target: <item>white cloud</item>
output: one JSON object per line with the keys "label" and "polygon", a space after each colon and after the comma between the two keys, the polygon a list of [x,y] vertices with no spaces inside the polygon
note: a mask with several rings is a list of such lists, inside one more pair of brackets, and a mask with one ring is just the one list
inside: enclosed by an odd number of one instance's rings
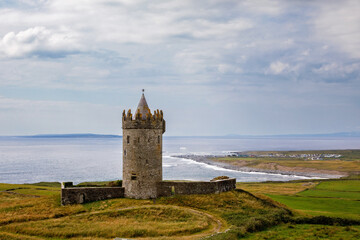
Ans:
{"label": "white cloud", "polygon": [[291,66],[287,63],[284,63],[280,61],[274,61],[276,62],[272,62],[269,67],[266,71],[266,73],[269,73],[277,75],[283,73],[289,69],[290,67]]}
{"label": "white cloud", "polygon": [[325,64],[323,65],[319,68],[314,69],[315,72],[319,73],[330,72],[330,71],[332,72],[337,70],[339,66],[337,65],[339,64],[333,63],[328,63],[330,64]]}
{"label": "white cloud", "polygon": [[242,69],[240,67],[228,64],[219,64],[218,67],[218,71],[223,74],[230,73],[242,73]]}
{"label": "white cloud", "polygon": [[37,56],[42,55],[48,57],[59,57],[79,51],[80,47],[76,40],[74,35],[68,31],[62,30],[56,32],[48,29],[44,27],[37,26],[17,33],[13,32],[7,33],[0,41],[0,52],[3,56],[15,58],[19,58],[31,56]]}
{"label": "white cloud", "polygon": [[301,52],[302,57],[303,56],[309,56],[310,52],[310,50],[308,49]]}
{"label": "white cloud", "polygon": [[274,16],[278,15],[282,13],[285,7],[284,6],[284,2],[275,0],[244,0],[246,1],[241,1],[241,4],[249,10],[253,12],[261,14],[265,14]]}
{"label": "white cloud", "polygon": [[211,51],[196,51],[193,49],[183,49],[185,50],[179,52],[175,55],[174,60],[175,64],[178,65],[182,72],[186,73],[187,74],[194,74],[205,73],[208,67],[213,67],[214,63],[218,61],[219,57],[220,56],[216,53]]}
{"label": "white cloud", "polygon": [[342,78],[345,77],[350,74],[358,72],[360,68],[360,63],[345,64],[333,62],[329,63],[327,63],[322,65],[321,67],[313,69],[314,72],[323,76],[338,77],[342,77],[338,80],[342,82]]}
{"label": "white cloud", "polygon": [[[348,56],[356,56],[357,46],[358,13],[355,2],[324,1],[246,0],[185,0],[179,1],[147,0],[56,0],[46,1],[24,0],[18,1],[14,0],[0,6],[0,94],[15,98],[20,95],[24,98],[55,99],[64,100],[68,99],[109,104],[125,103],[129,106],[138,100],[130,101],[130,97],[142,87],[157,93],[152,96],[171,111],[174,104],[197,113],[207,101],[218,104],[216,108],[228,108],[224,115],[231,113],[235,109],[247,108],[250,101],[253,105],[249,109],[249,113],[265,104],[281,106],[285,104],[300,106],[304,98],[301,92],[309,92],[306,104],[316,101],[314,97],[321,90],[324,104],[333,105],[340,100],[358,102],[359,65]],[[33,131],[45,131],[42,125],[56,127],[64,132],[71,132],[72,118],[79,119],[77,131],[87,131],[79,125],[95,118],[100,124],[86,129],[104,129],[108,124],[101,118],[109,114],[101,107],[73,103],[37,102],[33,101],[25,102],[12,100],[3,101],[0,119],[13,118],[0,122],[4,132],[12,123],[18,121],[13,127],[15,131],[30,119],[35,123]],[[55,122],[67,123],[68,127],[51,125]],[[16,114],[8,106],[20,105]],[[192,130],[198,131],[196,127],[204,123],[195,121]],[[198,102],[192,99],[202,93]],[[270,100],[275,94],[283,97]],[[350,109],[358,113],[359,106]],[[36,123],[43,115],[47,118]],[[275,81],[280,78],[291,81]],[[210,109],[208,114],[217,115]],[[64,58],[48,58],[52,57],[67,56]],[[180,129],[175,123],[173,129]],[[233,131],[229,125],[226,131]],[[334,94],[339,97],[332,101]],[[311,26],[318,34],[313,34]],[[90,112],[101,113],[95,116]],[[336,49],[342,49],[347,55]]]}
{"label": "white cloud", "polygon": [[217,38],[229,38],[229,35],[237,34],[241,31],[249,29],[253,27],[251,21],[244,19],[237,19],[223,23],[219,23],[206,20],[198,20],[191,23],[186,24],[190,27],[189,32],[191,35],[197,38],[210,38],[208,37]]}
{"label": "white cloud", "polygon": [[328,1],[324,4],[321,0],[318,5],[320,11],[315,14],[314,21],[314,25],[317,36],[321,40],[334,46],[343,51],[353,58],[360,58],[360,10],[360,1],[354,0],[347,0],[343,1]]}

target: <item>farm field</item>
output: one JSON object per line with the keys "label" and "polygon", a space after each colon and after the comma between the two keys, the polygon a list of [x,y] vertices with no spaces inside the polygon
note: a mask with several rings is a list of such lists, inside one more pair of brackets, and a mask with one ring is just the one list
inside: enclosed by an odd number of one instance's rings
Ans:
{"label": "farm field", "polygon": [[339,180],[333,180],[323,181],[319,180],[315,181],[297,181],[281,183],[246,183],[238,184],[239,187],[251,192],[264,194],[274,200],[302,213],[314,216],[328,216],[355,219],[360,220],[360,180],[350,180],[343,179]]}

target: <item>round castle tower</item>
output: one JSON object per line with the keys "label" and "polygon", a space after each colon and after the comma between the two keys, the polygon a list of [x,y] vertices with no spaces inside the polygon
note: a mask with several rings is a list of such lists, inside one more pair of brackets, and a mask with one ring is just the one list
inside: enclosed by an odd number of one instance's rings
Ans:
{"label": "round castle tower", "polygon": [[143,92],[136,111],[135,117],[134,119],[130,109],[127,113],[123,112],[122,126],[123,130],[123,186],[125,189],[125,197],[140,199],[149,199],[157,197],[157,182],[162,182],[162,135],[165,131],[165,121],[163,118],[163,112],[158,110],[151,114],[150,110],[147,103]]}

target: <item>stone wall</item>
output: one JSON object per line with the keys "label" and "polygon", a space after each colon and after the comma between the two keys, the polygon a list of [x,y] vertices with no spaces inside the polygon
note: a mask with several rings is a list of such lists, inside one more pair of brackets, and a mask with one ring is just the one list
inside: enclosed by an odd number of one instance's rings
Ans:
{"label": "stone wall", "polygon": [[[157,183],[157,197],[176,195],[204,194],[210,194],[224,192],[234,190],[236,187],[236,179],[227,179],[223,180],[213,181],[207,182],[203,181],[189,182],[179,182],[163,181]],[[125,187],[66,187],[62,186],[61,193],[61,201],[62,205],[75,204],[80,204],[88,202],[97,201],[108,199],[117,198],[125,198]]]}
{"label": "stone wall", "polygon": [[201,194],[209,194],[230,191],[236,188],[236,179],[226,179],[222,180],[207,182],[202,181],[192,182],[173,182],[167,181],[157,183],[157,193],[158,197],[165,196],[178,195]]}
{"label": "stone wall", "polygon": [[124,188],[122,187],[73,187],[69,188],[62,188],[61,191],[61,201],[62,205],[75,204],[79,203],[83,203],[102,200],[114,198],[123,198],[124,196]]}

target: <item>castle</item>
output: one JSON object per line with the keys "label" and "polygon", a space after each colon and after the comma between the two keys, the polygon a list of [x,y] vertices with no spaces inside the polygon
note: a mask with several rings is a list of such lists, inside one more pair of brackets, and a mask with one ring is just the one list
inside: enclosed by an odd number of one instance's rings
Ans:
{"label": "castle", "polygon": [[137,108],[134,120],[130,110],[128,111],[126,116],[124,109],[122,122],[123,134],[123,187],[125,187],[125,197],[134,198],[148,199],[157,197],[157,183],[162,182],[162,135],[165,131],[165,122],[162,111],[156,110],[152,115],[147,103],[143,92]]}
{"label": "castle", "polygon": [[162,110],[157,110],[152,114],[145,98],[143,92],[134,117],[129,109],[126,114],[125,109],[122,116],[123,140],[123,176],[122,187],[74,187],[72,182],[62,183],[61,194],[61,202],[63,205],[77,203],[82,203],[107,199],[114,198],[154,199],[158,197],[185,194],[203,194],[218,193],[235,189],[236,179],[222,179],[208,182],[204,181],[181,182],[177,181],[163,181],[162,176],[162,146],[163,140],[162,136],[165,131],[166,124]]}

